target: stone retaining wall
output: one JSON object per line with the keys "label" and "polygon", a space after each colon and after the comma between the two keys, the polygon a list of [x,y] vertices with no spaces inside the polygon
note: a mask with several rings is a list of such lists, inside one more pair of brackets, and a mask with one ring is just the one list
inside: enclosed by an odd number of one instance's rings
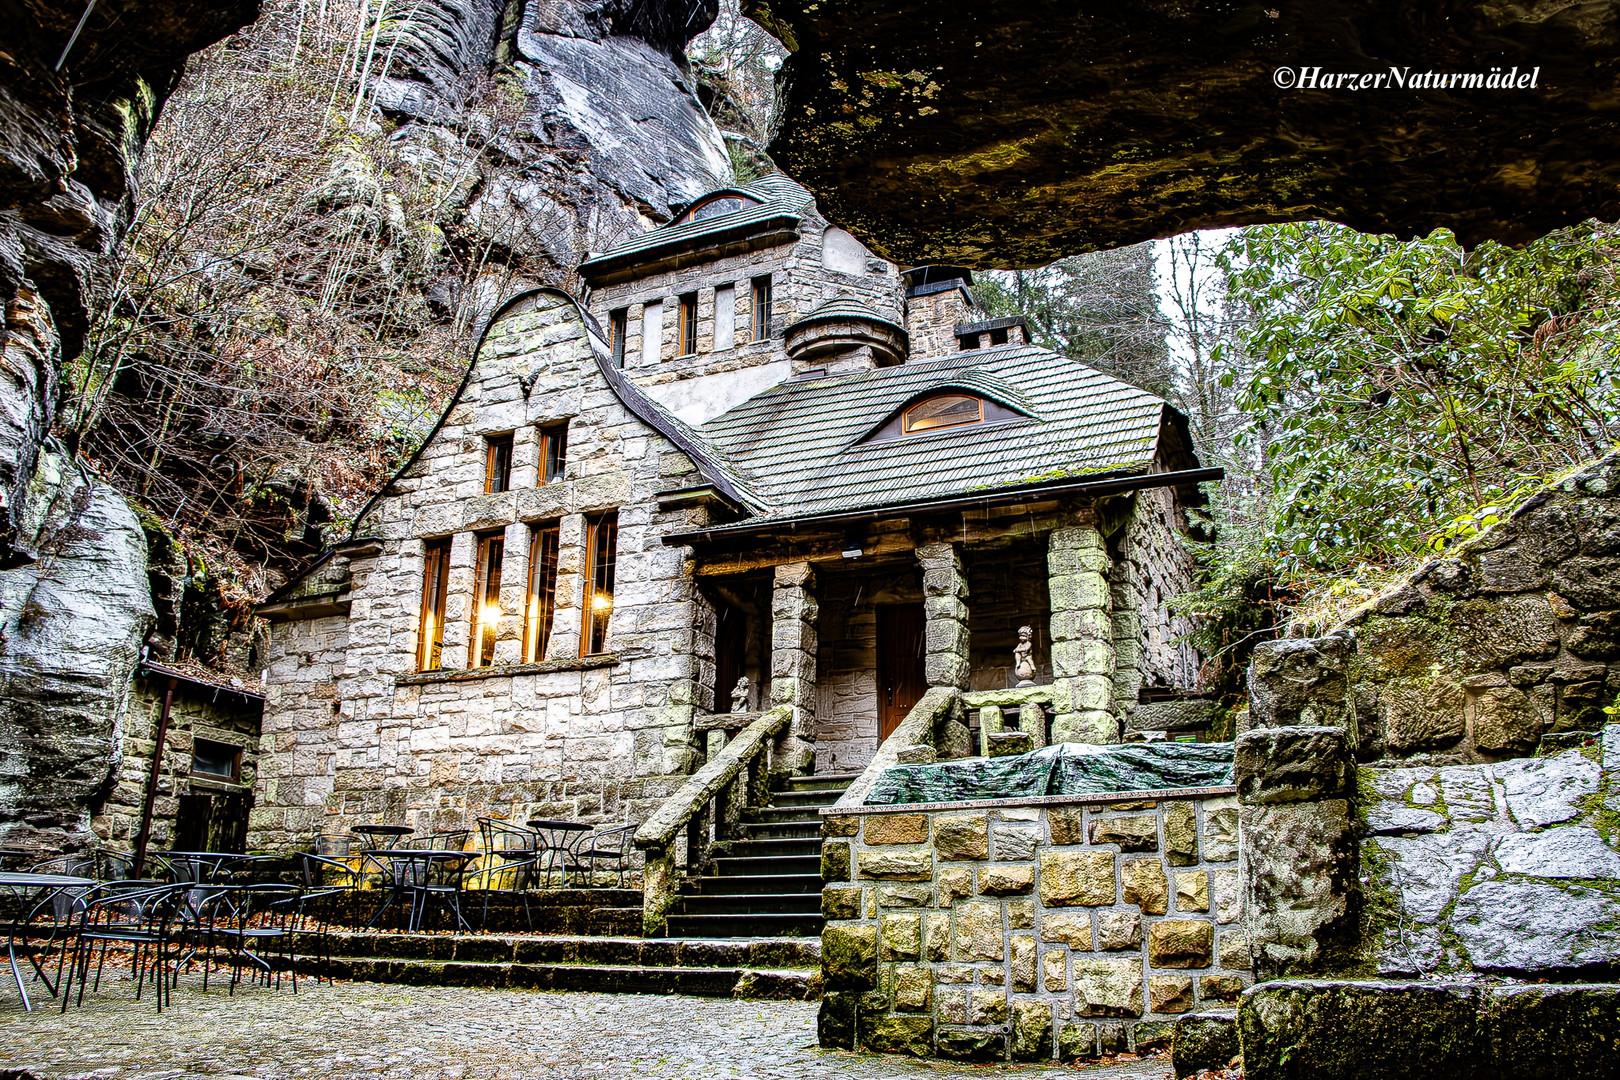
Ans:
{"label": "stone retaining wall", "polygon": [[1125,795],[919,806],[840,808],[823,816],[823,966],[827,990],[820,1017],[821,1045],[971,1060],[1073,1060],[1165,1043],[1173,1017],[1208,1004],[1233,1002],[1250,980],[1248,942],[1243,938],[1238,858],[1238,806],[1230,788],[1154,793],[1153,799]]}

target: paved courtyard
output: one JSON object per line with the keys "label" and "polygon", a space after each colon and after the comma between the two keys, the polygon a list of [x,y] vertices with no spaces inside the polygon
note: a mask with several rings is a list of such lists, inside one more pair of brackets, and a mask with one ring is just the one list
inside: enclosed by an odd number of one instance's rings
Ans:
{"label": "paved courtyard", "polygon": [[171,1008],[158,1015],[148,999],[137,1004],[125,980],[61,1014],[53,1003],[22,1013],[7,973],[0,990],[0,1077],[46,1080],[186,1080],[193,1077],[251,1077],[266,1080],[380,1077],[444,1080],[629,1080],[964,1080],[989,1076],[1018,1080],[1165,1080],[1171,1071],[1164,1057],[1083,1068],[1054,1066],[969,1066],[823,1051],[815,1047],[815,1004],[578,993],[559,993],[341,983],[335,986],[301,983],[299,994],[250,987],[229,998],[216,984],[204,995],[199,982],[183,977]]}

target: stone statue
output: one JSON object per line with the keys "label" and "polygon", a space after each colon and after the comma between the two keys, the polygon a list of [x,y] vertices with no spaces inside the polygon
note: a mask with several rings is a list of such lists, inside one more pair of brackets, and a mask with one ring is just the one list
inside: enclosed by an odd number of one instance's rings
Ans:
{"label": "stone statue", "polygon": [[732,714],[750,712],[749,702],[750,694],[750,682],[745,674],[738,681],[732,692],[731,710]]}
{"label": "stone statue", "polygon": [[1032,686],[1036,668],[1034,661],[1032,641],[1033,627],[1025,625],[1018,629],[1019,641],[1014,650],[1014,672],[1018,679],[1017,686]]}

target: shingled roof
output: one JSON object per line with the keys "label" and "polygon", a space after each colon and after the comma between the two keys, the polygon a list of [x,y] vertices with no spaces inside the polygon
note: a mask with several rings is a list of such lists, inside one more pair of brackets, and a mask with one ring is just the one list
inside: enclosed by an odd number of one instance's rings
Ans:
{"label": "shingled roof", "polygon": [[[696,428],[696,434],[739,472],[769,507],[752,521],[806,517],[1010,489],[1073,477],[1131,475],[1151,471],[1168,407],[1163,400],[1051,351],[1031,346],[1005,346],[840,376],[784,382]],[[905,404],[928,393],[955,387],[999,400],[1030,416],[875,441],[864,440]]]}

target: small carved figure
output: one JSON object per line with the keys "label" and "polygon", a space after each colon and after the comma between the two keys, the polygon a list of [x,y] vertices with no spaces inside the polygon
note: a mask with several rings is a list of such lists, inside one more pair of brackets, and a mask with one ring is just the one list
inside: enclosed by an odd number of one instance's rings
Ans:
{"label": "small carved figure", "polygon": [[1036,670],[1032,647],[1033,627],[1025,625],[1018,629],[1019,641],[1014,651],[1014,672],[1018,679],[1017,686],[1027,686],[1034,685],[1033,680]]}
{"label": "small carved figure", "polygon": [[742,676],[737,683],[732,692],[731,713],[745,713],[749,711],[750,688],[750,682],[747,676]]}

